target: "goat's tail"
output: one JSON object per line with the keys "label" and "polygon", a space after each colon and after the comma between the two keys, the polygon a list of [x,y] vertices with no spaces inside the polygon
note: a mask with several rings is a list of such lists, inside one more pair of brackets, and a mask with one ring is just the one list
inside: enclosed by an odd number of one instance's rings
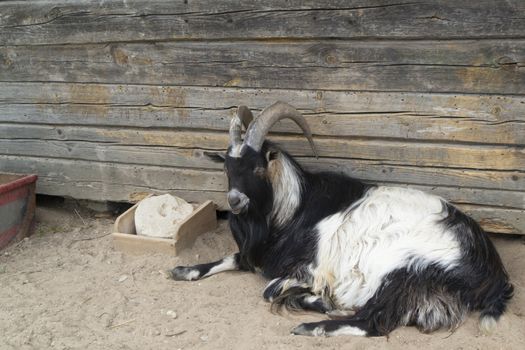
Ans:
{"label": "goat's tail", "polygon": [[491,289],[491,293],[486,297],[482,305],[480,316],[480,322],[479,326],[481,331],[485,334],[489,334],[493,332],[501,315],[506,311],[507,304],[512,297],[514,289],[513,285],[509,283],[507,279],[500,282],[498,287]]}

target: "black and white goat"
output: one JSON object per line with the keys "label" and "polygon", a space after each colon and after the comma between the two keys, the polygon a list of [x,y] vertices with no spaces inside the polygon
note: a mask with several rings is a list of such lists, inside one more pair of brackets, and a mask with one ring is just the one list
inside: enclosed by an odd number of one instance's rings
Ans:
{"label": "black and white goat", "polygon": [[[281,101],[265,109],[254,121],[249,110],[242,105],[230,126],[230,145],[223,159],[229,182],[228,202],[231,208],[229,223],[240,252],[216,262],[187,267],[177,267],[169,271],[174,280],[197,280],[223,271],[234,270],[258,271],[270,281],[262,296],[277,306],[327,313],[332,319],[319,322],[301,324],[293,330],[294,334],[318,336],[352,335],[371,336],[386,335],[399,326],[412,325],[426,333],[442,328],[453,329],[460,325],[470,311],[480,311],[480,328],[489,331],[504,312],[513,290],[499,256],[489,238],[475,221],[441,198],[412,189],[369,185],[344,175],[332,173],[313,173],[306,171],[288,154],[273,143],[264,140],[269,130],[279,119],[291,118],[301,127],[315,152],[310,130],[304,118],[291,106]],[[241,136],[241,125],[249,125],[243,142]]]}

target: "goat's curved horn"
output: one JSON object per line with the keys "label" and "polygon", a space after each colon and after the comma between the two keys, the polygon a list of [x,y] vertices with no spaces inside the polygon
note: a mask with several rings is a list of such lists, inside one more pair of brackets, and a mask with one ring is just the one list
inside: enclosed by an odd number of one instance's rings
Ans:
{"label": "goat's curved horn", "polygon": [[252,113],[249,108],[244,105],[242,105],[238,107],[237,112],[237,117],[241,120],[243,125],[244,125],[245,130],[248,130],[248,127],[254,118]]}
{"label": "goat's curved horn", "polygon": [[303,116],[292,106],[282,101],[279,101],[264,109],[261,113],[251,124],[246,133],[245,143],[256,151],[260,151],[266,136],[272,126],[279,120],[287,118],[292,119],[302,130],[309,143],[316,158],[318,157],[309,126]]}
{"label": "goat's curved horn", "polygon": [[231,119],[229,132],[230,140],[230,145],[234,146],[242,144],[242,139],[241,135],[242,129],[242,124],[247,131],[249,125],[253,119],[253,115],[248,107],[242,105],[238,107],[236,116]]}
{"label": "goat's curved horn", "polygon": [[229,132],[230,140],[230,146],[234,147],[242,144],[241,132],[242,126],[241,120],[236,116],[231,119]]}

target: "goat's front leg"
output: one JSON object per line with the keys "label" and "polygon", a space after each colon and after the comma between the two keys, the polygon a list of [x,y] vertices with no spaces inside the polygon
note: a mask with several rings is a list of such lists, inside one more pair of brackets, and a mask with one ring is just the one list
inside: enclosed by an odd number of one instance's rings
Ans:
{"label": "goat's front leg", "polygon": [[239,252],[214,262],[189,266],[179,266],[167,271],[168,277],[169,277],[175,280],[185,280],[189,281],[201,279],[222,272],[240,270],[240,257]]}

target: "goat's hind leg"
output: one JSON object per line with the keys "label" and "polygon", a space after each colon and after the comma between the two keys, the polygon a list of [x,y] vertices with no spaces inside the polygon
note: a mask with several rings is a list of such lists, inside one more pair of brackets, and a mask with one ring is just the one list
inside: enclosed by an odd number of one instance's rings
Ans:
{"label": "goat's hind leg", "polygon": [[239,253],[236,253],[214,262],[189,266],[178,266],[166,272],[168,277],[177,280],[183,280],[190,281],[205,278],[218,273],[226,271],[231,271],[240,270],[239,258],[240,260]]}
{"label": "goat's hind leg", "polygon": [[264,299],[272,303],[272,307],[279,309],[281,307],[285,307],[289,310],[295,311],[304,310],[313,311],[323,313],[329,312],[333,309],[332,305],[321,297],[312,293],[309,285],[294,278],[276,278],[268,284],[263,293]]}

